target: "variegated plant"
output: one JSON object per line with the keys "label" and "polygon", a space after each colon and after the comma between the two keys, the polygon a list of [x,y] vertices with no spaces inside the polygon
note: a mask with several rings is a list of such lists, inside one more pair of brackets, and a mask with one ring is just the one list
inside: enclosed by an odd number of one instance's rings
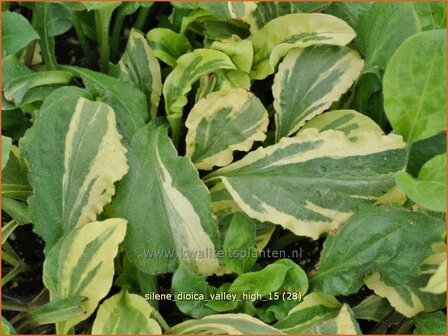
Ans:
{"label": "variegated plant", "polygon": [[[446,48],[446,6],[442,3],[298,2],[179,2],[170,3],[128,2],[18,3],[2,11],[2,213],[2,256],[5,263],[3,310],[19,311],[2,319],[2,334],[18,333],[167,334],[290,334],[445,333],[446,281],[446,195]],[[14,285],[23,291],[29,257],[20,249],[23,240],[43,252],[41,287],[37,298],[14,298]]]}

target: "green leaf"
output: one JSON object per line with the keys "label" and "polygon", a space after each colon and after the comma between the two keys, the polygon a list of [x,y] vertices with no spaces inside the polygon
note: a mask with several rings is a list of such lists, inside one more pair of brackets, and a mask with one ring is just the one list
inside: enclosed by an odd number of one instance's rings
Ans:
{"label": "green leaf", "polygon": [[19,105],[24,97],[30,89],[35,88],[40,86],[56,84],[69,84],[71,81],[73,76],[69,72],[63,71],[55,70],[53,71],[49,71],[33,73],[21,76],[11,80],[5,88],[4,92],[6,99],[7,99],[17,105]]}
{"label": "green leaf", "polygon": [[184,300],[176,298],[176,305],[180,311],[187,315],[198,318],[215,313],[214,310],[207,307],[207,303],[211,300],[210,294],[214,294],[216,292],[216,288],[209,285],[206,281],[205,276],[199,276],[193,273],[187,268],[181,264],[174,274],[172,281],[172,288],[176,296],[181,296],[187,293],[193,293],[196,295],[202,295],[203,299]]}
{"label": "green leaf", "polygon": [[111,106],[115,112],[118,126],[120,132],[123,136],[127,144],[139,128],[144,125],[148,118],[148,109],[145,95],[133,85],[123,82],[110,76],[83,68],[77,67],[65,67],[66,70],[70,71],[76,76],[82,78],[85,86],[93,95],[97,96],[104,102]]}
{"label": "green leaf", "polygon": [[69,12],[62,4],[58,3],[49,3],[49,11],[48,20],[49,18],[48,27],[48,34],[51,38],[65,33],[72,28],[72,24]]}
{"label": "green leaf", "polygon": [[[278,322],[274,326],[283,332],[289,334],[298,334],[307,333],[307,331],[321,324],[325,321],[335,318],[338,314],[342,307],[342,304],[332,296],[327,294],[314,292],[304,297],[303,301],[298,304],[289,312],[287,317],[283,320]],[[334,331],[332,333],[337,334]]]}
{"label": "green leaf", "polygon": [[333,110],[315,117],[306,123],[302,128],[302,130],[310,128],[315,128],[320,132],[328,130],[335,130],[342,131],[351,141],[356,141],[358,135],[362,136],[361,132],[372,132],[379,135],[384,134],[381,128],[373,120],[362,114],[353,110]]}
{"label": "green leaf", "polygon": [[119,72],[117,77],[123,82],[131,82],[141,91],[145,94],[151,118],[155,118],[156,116],[162,90],[162,83],[161,79],[160,66],[149,45],[143,34],[132,28],[130,33],[126,49],[118,65]]}
{"label": "green leaf", "polygon": [[204,334],[205,331],[210,334],[242,335],[247,334],[280,334],[279,330],[266,324],[259,320],[247,314],[217,314],[213,315],[207,316],[197,320],[189,320],[176,325],[166,331],[167,334]]}
{"label": "green leaf", "polygon": [[254,60],[251,75],[251,79],[263,79],[274,72],[276,66],[282,57],[286,55],[291,49],[299,47],[302,48],[314,45],[332,45],[343,46],[349,43],[356,35],[354,31],[343,21],[330,15],[324,14],[309,14],[299,13],[281,16],[269,22],[261,29],[252,35],[252,40],[254,51]]}
{"label": "green leaf", "polygon": [[406,170],[411,176],[417,177],[419,172],[424,164],[437,155],[445,153],[447,148],[446,143],[446,131],[444,131],[430,138],[415,142],[409,145],[408,161],[406,166]]}
{"label": "green leaf", "polygon": [[150,317],[154,312],[154,308],[140,296],[135,294],[130,294],[123,289],[121,292],[111,297],[102,303],[99,308],[92,328],[92,334],[110,335],[121,334],[161,334],[162,332],[159,326],[155,320]]}
{"label": "green leaf", "polygon": [[147,33],[146,38],[147,38],[155,56],[165,63],[171,66],[171,67],[175,67],[178,58],[185,54],[190,52],[193,50],[190,43],[187,38],[183,35],[166,28],[154,28]]}
{"label": "green leaf", "polygon": [[[2,58],[2,84],[4,89],[10,82],[16,78],[33,73],[33,71],[20,62],[20,60],[14,55],[10,55]],[[2,109],[4,108],[2,105]]]}
{"label": "green leaf", "polygon": [[4,136],[2,135],[1,139],[2,143],[2,149],[1,168],[2,172],[3,170],[6,166],[8,162],[10,155],[11,148],[12,144],[12,139]]}
{"label": "green leaf", "polygon": [[246,16],[249,12],[253,10],[256,5],[250,2],[240,1],[236,1],[208,2],[194,2],[181,1],[172,3],[177,8],[200,9],[205,10],[216,17],[220,20],[225,21],[232,19],[240,19]]}
{"label": "green leaf", "polygon": [[55,70],[57,65],[55,53],[55,42],[54,35],[51,34],[53,29],[53,33],[58,31],[57,26],[55,30],[54,23],[52,17],[54,17],[54,11],[51,11],[55,4],[51,3],[36,2],[32,3],[33,17],[33,24],[34,28],[40,36],[39,43],[41,50],[42,58],[47,69],[48,70]]}
{"label": "green leaf", "polygon": [[217,226],[210,209],[211,200],[207,190],[199,178],[198,173],[188,158],[179,157],[167,133],[167,127],[157,122],[151,122],[136,133],[129,146],[128,159],[130,168],[129,173],[119,185],[112,207],[114,215],[128,220],[129,224],[125,245],[130,261],[142,270],[153,274],[171,272],[175,269],[179,260],[195,273],[210,274],[219,266],[214,254],[217,237]]}
{"label": "green leaf", "polygon": [[210,49],[217,50],[223,52],[230,57],[230,58],[235,65],[238,71],[249,73],[251,69],[253,58],[253,46],[251,40],[240,40],[239,38],[235,40],[225,41],[215,41],[210,45]]}
{"label": "green leaf", "polygon": [[220,69],[237,69],[227,55],[221,52],[214,50],[200,49],[196,49],[192,52],[184,55],[179,58],[176,66],[166,79],[163,86],[163,93],[165,101],[165,108],[168,119],[172,129],[174,142],[177,143],[180,136],[182,122],[183,108],[188,103],[187,95],[191,89],[192,84],[205,75]]}
{"label": "green leaf", "polygon": [[434,294],[441,294],[447,292],[446,268],[447,270],[446,256],[445,252],[443,257],[434,273],[431,276],[427,284],[424,288],[421,288],[421,292],[422,291]]}
{"label": "green leaf", "polygon": [[20,225],[26,224],[31,222],[29,215],[29,206],[19,201],[15,200],[11,198],[2,196],[2,210],[4,211]]}
{"label": "green leaf", "polygon": [[253,267],[258,257],[257,251],[255,247],[256,231],[256,222],[241,212],[236,212],[231,219],[225,234],[223,245],[223,250],[225,251],[224,264],[233,272],[240,274],[247,272]]}
{"label": "green leaf", "polygon": [[412,176],[405,172],[398,172],[396,179],[398,185],[406,194],[410,199],[422,206],[430,210],[438,212],[446,212],[446,154],[442,154],[437,156],[436,156],[426,163],[421,169],[417,179],[414,179]]}
{"label": "green leaf", "polygon": [[446,28],[446,3],[442,2],[432,2],[413,2],[414,9],[419,19],[421,27],[423,31],[430,30],[438,29],[442,29]]}
{"label": "green leaf", "polygon": [[[417,20],[412,3],[386,3],[378,2],[372,4],[369,9],[363,12],[356,30],[358,35],[355,40],[355,44],[365,59],[365,67],[364,72],[376,72],[378,68],[382,74],[384,72],[389,61],[400,45],[410,36],[418,32],[419,28]],[[409,64],[408,59],[405,63]]]}
{"label": "green leaf", "polygon": [[89,300],[81,304],[87,312],[83,316],[56,323],[56,332],[64,334],[72,327],[92,314],[100,300],[108,294],[112,284],[114,269],[113,260],[118,250],[118,246],[124,238],[126,231],[126,220],[114,218],[99,222],[93,222],[72,230],[53,247],[48,254],[44,264],[43,277],[45,287],[50,291],[50,301],[66,299],[75,296],[85,296]]}
{"label": "green leaf", "polygon": [[121,143],[122,136],[117,132],[114,111],[107,105],[101,102],[93,102],[75,95],[66,97],[62,104],[58,99],[46,107],[21,142],[21,148],[30,165],[30,181],[33,188],[33,195],[29,200],[31,216],[35,231],[46,241],[46,250],[53,246],[59,238],[74,228],[93,221],[102,210],[103,206],[109,202],[115,190],[114,183],[122,178],[128,171],[125,154],[126,150]]}
{"label": "green leaf", "polygon": [[264,297],[270,293],[277,291],[282,292],[284,291],[294,293],[299,293],[304,296],[308,289],[308,281],[305,273],[299,266],[289,259],[280,259],[273,263],[268,265],[262,271],[244,273],[238,276],[229,288],[229,292],[242,295],[243,294],[258,294]]}
{"label": "green leaf", "polygon": [[2,319],[1,326],[2,326],[1,331],[2,335],[12,335],[16,334],[16,332],[15,330],[9,322],[10,321],[6,320],[2,315]]}
{"label": "green leaf", "polygon": [[264,140],[269,120],[268,115],[261,101],[253,94],[244,89],[235,89],[228,91],[222,91],[211,93],[197,103],[190,112],[185,124],[188,129],[186,140],[186,153],[192,160],[197,169],[210,170],[215,166],[225,166],[233,161],[233,154],[234,150],[247,151],[251,149],[254,142]]}
{"label": "green leaf", "polygon": [[204,180],[209,183],[220,179],[237,204],[247,215],[262,222],[267,221],[280,225],[299,236],[307,236],[317,240],[320,234],[336,228],[347,220],[361,204],[375,201],[394,186],[395,173],[403,168],[405,161],[405,146],[400,136],[394,135],[382,136],[371,133],[361,133],[353,143],[342,132],[330,130],[320,133],[315,129],[303,130],[296,138],[284,138],[277,144],[251,152],[242,159],[209,175]]}
{"label": "green leaf", "polygon": [[414,317],[413,320],[416,327],[414,334],[431,334],[446,335],[446,314],[440,311],[431,313],[422,313]]}
{"label": "green leaf", "polygon": [[251,11],[249,15],[243,18],[247,22],[250,24],[252,32],[255,32],[263,27],[267,23],[275,18],[289,14],[305,12],[311,12],[318,11],[328,5],[331,2],[320,1],[308,2],[258,2],[255,9]]}
{"label": "green leaf", "polygon": [[[384,105],[386,114],[396,133],[403,135],[404,139],[410,143],[430,137],[446,129],[446,66],[445,62],[446,56],[446,32],[442,30],[435,30],[417,34],[406,40],[394,55],[387,68],[384,78]],[[410,87],[409,83],[414,83]]]}
{"label": "green leaf", "polygon": [[361,72],[363,63],[357,52],[347,47],[319,46],[313,46],[302,49],[296,49],[290,52],[279,66],[272,88],[274,103],[277,140],[285,136],[289,136],[295,133],[304,125],[306,121],[320,114],[330,107],[333,102],[339,100],[342,95],[350,88]]}
{"label": "green leaf", "polygon": [[310,279],[313,290],[328,293],[334,295],[348,295],[357,292],[362,285],[364,277],[374,272],[381,275],[381,280],[389,286],[402,285],[419,274],[421,264],[431,253],[431,245],[436,242],[441,241],[445,225],[441,220],[402,208],[389,206],[382,207],[364,207],[351,217],[345,225],[335,234],[329,234],[324,245],[324,251],[317,270]]}
{"label": "green leaf", "polygon": [[358,24],[361,18],[367,10],[371,7],[372,3],[370,2],[339,2],[333,1],[335,2],[331,2],[330,6],[323,11],[326,13],[335,16],[343,20],[349,24],[353,28],[357,31]]}
{"label": "green leaf", "polygon": [[3,59],[7,56],[16,53],[25,47],[31,42],[39,38],[39,36],[25,17],[18,13],[6,11],[2,11],[2,55]]}
{"label": "green leaf", "polygon": [[379,322],[383,320],[386,316],[392,312],[393,310],[387,299],[373,294],[369,296],[356,306],[352,309],[356,318],[357,319],[361,319]]}
{"label": "green leaf", "polygon": [[26,201],[31,194],[32,190],[29,183],[28,176],[29,171],[27,163],[24,158],[20,155],[19,150],[16,146],[12,145],[11,150],[7,164],[2,171],[2,196],[6,196],[15,199],[19,200]]}
{"label": "green leaf", "polygon": [[446,291],[446,270],[443,274],[440,290],[435,293],[425,292],[426,288],[424,288],[441,265],[446,265],[446,246],[442,241],[432,246],[432,253],[421,265],[421,272],[409,281],[393,286],[386,285],[377,271],[364,279],[365,284],[378,295],[387,299],[392,306],[399,312],[407,317],[411,317],[423,311],[429,312],[440,309],[446,306],[446,296],[444,292]]}

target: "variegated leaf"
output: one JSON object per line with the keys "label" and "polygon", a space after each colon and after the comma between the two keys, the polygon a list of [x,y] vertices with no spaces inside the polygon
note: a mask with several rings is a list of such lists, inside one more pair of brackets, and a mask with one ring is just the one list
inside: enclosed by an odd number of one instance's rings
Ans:
{"label": "variegated leaf", "polygon": [[6,165],[2,171],[2,187],[1,192],[2,196],[5,196],[16,199],[26,201],[29,196],[30,196],[32,191],[28,178],[29,169],[26,161],[20,154],[18,147],[12,145],[8,161]]}
{"label": "variegated leaf", "polygon": [[395,173],[403,168],[405,163],[405,145],[400,136],[394,135],[382,136],[372,133],[360,133],[356,141],[350,141],[343,132],[331,130],[319,133],[314,128],[302,132],[295,138],[283,138],[278,144],[258,149],[239,161],[218,170],[205,178],[208,183],[221,180],[239,207],[251,217],[263,222],[267,221],[278,224],[300,236],[306,236],[316,239],[323,233],[335,228],[348,219],[362,203],[375,201],[393,187]]}
{"label": "variegated leaf", "polygon": [[229,56],[229,57],[235,65],[238,70],[246,73],[250,72],[252,66],[253,56],[253,48],[252,41],[247,39],[242,40],[238,39],[229,41],[215,41],[211,44],[210,49],[217,50],[222,52]]}
{"label": "variegated leaf", "polygon": [[51,301],[66,299],[76,296],[84,296],[89,299],[82,304],[86,311],[85,315],[65,321],[56,323],[56,333],[61,334],[68,333],[74,325],[90,316],[95,309],[98,303],[109,291],[112,285],[114,270],[114,258],[117,253],[119,244],[124,238],[126,231],[126,220],[114,218],[99,222],[93,222],[72,230],[53,247],[48,254],[44,264],[43,279],[45,286],[49,291]]}
{"label": "variegated leaf", "polygon": [[234,150],[243,151],[249,151],[255,141],[262,141],[267,137],[265,133],[269,122],[268,115],[261,101],[254,95],[244,89],[235,89],[228,91],[222,91],[211,93],[197,103],[190,112],[185,124],[188,129],[186,140],[186,153],[198,169],[210,170],[215,166],[225,166],[233,161],[233,154]]}
{"label": "variegated leaf", "polygon": [[255,3],[247,1],[221,1],[203,2],[205,1],[197,2],[180,1],[176,1],[172,4],[177,8],[202,9],[208,12],[220,20],[225,21],[233,19],[241,19],[247,15],[256,8]]}
{"label": "variegated leaf", "polygon": [[188,100],[186,96],[191,89],[192,84],[204,75],[208,74],[220,69],[231,69],[236,70],[235,66],[227,55],[219,51],[203,49],[197,49],[192,52],[184,55],[179,58],[176,66],[166,79],[163,86],[163,93],[165,101],[165,110],[172,129],[174,141],[176,144],[180,136],[182,121],[183,109]]}
{"label": "variegated leaf", "polygon": [[200,319],[186,321],[174,326],[167,330],[167,334],[204,334],[205,330],[207,334],[232,335],[257,334],[282,334],[279,330],[247,314],[216,314],[214,315],[206,316]]}
{"label": "variegated leaf", "polygon": [[30,165],[30,181],[33,188],[33,195],[29,200],[31,215],[36,232],[44,238],[47,250],[56,243],[59,238],[75,227],[79,227],[95,220],[105,204],[109,203],[115,191],[114,182],[118,181],[127,173],[126,150],[121,143],[122,136],[117,131],[114,111],[106,104],[72,96],[66,99],[63,104],[50,105],[39,117],[23,139],[21,144],[26,158]]}
{"label": "variegated leaf", "polygon": [[92,329],[92,334],[98,335],[135,334],[161,334],[162,332],[160,327],[155,320],[151,318],[155,310],[143,297],[135,294],[131,294],[124,290],[101,303],[99,308]]}
{"label": "variegated leaf", "polygon": [[[447,270],[447,265],[446,250],[434,256],[434,258],[429,260],[434,263],[431,265],[433,269],[428,273],[432,273],[427,284],[424,288],[421,288],[421,292],[422,291],[434,294],[441,294],[447,291],[447,278],[446,280],[447,275],[446,268]],[[439,263],[436,269],[434,271],[434,266]],[[438,260],[434,260],[435,258],[440,259]]]}
{"label": "variegated leaf", "polygon": [[151,274],[170,272],[174,270],[180,261],[195,273],[210,274],[218,267],[218,261],[214,254],[217,237],[217,226],[212,216],[210,205],[210,196],[206,188],[200,180],[198,173],[188,158],[177,156],[177,152],[167,134],[167,126],[156,122],[152,122],[140,129],[132,139],[128,154],[130,169],[129,173],[119,185],[111,210],[115,216],[127,219],[129,223],[125,246],[130,261],[139,268]]}
{"label": "variegated leaf", "polygon": [[134,83],[137,88],[144,93],[147,98],[150,116],[154,119],[157,114],[157,110],[159,103],[162,90],[162,83],[161,79],[160,66],[157,59],[143,34],[133,28],[130,33],[128,43],[125,52],[118,64],[119,71],[118,76],[122,81]]}
{"label": "variegated leaf", "polygon": [[289,312],[287,317],[283,320],[278,322],[274,326],[283,332],[289,334],[361,334],[360,329],[349,307],[340,303],[334,296],[318,292],[314,292],[304,297],[300,303]]}
{"label": "variegated leaf", "polygon": [[330,111],[313,118],[300,129],[303,130],[310,128],[314,128],[321,132],[328,130],[336,130],[344,132],[349,139],[355,141],[358,135],[363,132],[371,132],[380,135],[384,134],[384,133],[378,124],[368,117],[360,113],[353,110],[333,110],[335,111]]}
{"label": "variegated leaf", "polygon": [[354,30],[345,22],[331,15],[316,13],[311,14],[299,13],[294,14],[290,14],[279,17],[269,22],[261,29],[252,35],[252,39],[254,50],[254,60],[251,74],[251,78],[256,79],[263,79],[274,72],[276,66],[282,57],[284,57],[291,49],[299,47],[302,48],[314,45],[332,45],[343,46],[349,43],[356,35]]}
{"label": "variegated leaf", "polygon": [[295,133],[304,125],[306,121],[320,114],[330,107],[333,102],[339,100],[342,94],[347,91],[360,74],[364,63],[357,52],[347,47],[323,46],[313,46],[302,49],[296,49],[290,52],[279,66],[272,89],[274,100],[273,106],[277,113],[275,114],[277,140],[285,136],[289,136]]}
{"label": "variegated leaf", "polygon": [[187,38],[183,35],[166,28],[154,28],[147,33],[146,38],[147,38],[155,56],[165,63],[173,67],[175,66],[178,58],[187,53],[192,51],[192,47],[190,43]]}

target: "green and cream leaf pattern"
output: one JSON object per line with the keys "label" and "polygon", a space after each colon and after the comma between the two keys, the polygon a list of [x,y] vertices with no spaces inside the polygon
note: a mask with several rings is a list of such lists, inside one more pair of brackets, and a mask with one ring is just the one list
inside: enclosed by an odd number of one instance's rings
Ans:
{"label": "green and cream leaf pattern", "polygon": [[187,53],[192,51],[191,45],[187,38],[182,34],[178,33],[166,28],[154,28],[147,33],[146,37],[148,40],[154,54],[158,58],[165,63],[173,67],[175,66],[178,58]]}
{"label": "green and cream leaf pattern", "polygon": [[343,21],[333,16],[325,14],[314,14],[299,13],[281,16],[275,19],[266,24],[263,28],[256,32],[251,37],[254,49],[254,60],[251,74],[251,78],[256,79],[263,79],[274,72],[276,66],[282,57],[284,57],[291,49],[299,47],[303,48],[315,45],[330,45],[343,46],[349,43],[356,35],[354,30],[347,24]]}
{"label": "green and cream leaf pattern", "polygon": [[218,170],[204,179],[209,183],[220,179],[239,207],[251,217],[263,222],[267,221],[280,225],[298,235],[317,239],[320,234],[334,229],[347,220],[362,203],[373,202],[394,186],[394,174],[403,168],[405,163],[405,145],[400,136],[393,135],[383,136],[372,133],[361,133],[355,142],[349,140],[343,132],[330,130],[320,133],[313,129],[307,129],[294,138],[284,138],[277,144],[251,152],[241,160]]}
{"label": "green and cream leaf pattern", "polygon": [[[365,206],[349,219],[340,230],[333,234],[329,234],[324,245],[324,252],[319,262],[317,270],[310,279],[312,290],[328,293],[334,295],[347,295],[357,292],[362,285],[364,278],[375,272],[384,284],[391,287],[402,286],[420,274],[420,266],[432,253],[431,246],[435,243],[442,242],[445,226],[442,220],[403,208],[395,206]],[[377,295],[383,296],[376,290]]]}
{"label": "green and cream leaf pattern", "polygon": [[178,141],[180,135],[183,110],[188,101],[186,96],[191,89],[193,83],[205,75],[221,69],[231,69],[236,70],[236,67],[228,56],[222,52],[214,50],[200,49],[196,49],[195,51],[185,54],[178,59],[176,66],[166,79],[163,86],[163,93],[165,101],[165,110],[173,132],[174,144]]}
{"label": "green and cream leaf pattern", "polygon": [[274,326],[283,332],[289,334],[298,334],[307,333],[307,331],[317,326],[327,320],[334,319],[338,314],[342,307],[342,304],[337,299],[330,295],[322,293],[313,292],[303,298],[301,302],[292,309],[289,312],[287,316],[284,320],[278,322]]}
{"label": "green and cream leaf pattern", "polygon": [[323,46],[313,46],[306,48],[293,50],[288,54],[280,65],[272,87],[274,102],[277,140],[285,136],[289,136],[295,133],[304,125],[306,121],[316,116],[329,108],[334,101],[338,101],[342,94],[346,92],[358,77],[363,67],[363,63],[357,52],[347,47]]}
{"label": "green and cream leaf pattern", "polygon": [[439,252],[434,254],[434,255],[427,259],[425,263],[431,269],[425,270],[425,274],[426,273],[432,274],[427,284],[424,288],[421,288],[421,292],[422,291],[434,294],[441,294],[447,291],[447,287],[446,270],[447,266],[446,247],[442,245]]}
{"label": "green and cream leaf pattern", "polygon": [[150,273],[162,273],[174,271],[179,262],[184,264],[193,272],[203,274],[211,274],[219,265],[214,253],[217,239],[217,225],[212,216],[210,196],[206,188],[199,178],[198,174],[190,160],[185,157],[179,157],[167,133],[167,126],[156,122],[152,122],[140,129],[133,138],[129,147],[128,157],[130,169],[129,173],[120,184],[112,205],[114,216],[127,219],[129,223],[125,246],[130,261],[139,268]]}
{"label": "green and cream leaf pattern", "polygon": [[222,52],[229,56],[232,61],[235,65],[238,70],[246,73],[250,72],[252,66],[253,56],[253,46],[251,40],[245,39],[247,40],[223,41],[215,41],[211,44],[210,49],[217,50]]}
{"label": "green and cream leaf pattern", "polygon": [[241,314],[219,314],[207,316],[200,319],[186,321],[174,326],[167,330],[167,334],[203,334],[207,331],[207,334],[230,335],[259,334],[282,334],[279,330],[249,315],[239,313]]}
{"label": "green and cream leaf pattern", "polygon": [[100,335],[131,334],[162,334],[161,329],[155,320],[151,318],[155,310],[143,297],[135,294],[131,294],[124,290],[101,303],[99,308],[92,328],[92,334]]}
{"label": "green and cream leaf pattern", "polygon": [[363,132],[371,132],[380,135],[384,134],[380,126],[371,119],[363,114],[360,113],[353,110],[333,110],[315,117],[306,123],[301,129],[302,130],[310,128],[314,128],[321,132],[328,130],[336,130],[344,132],[347,137],[355,142],[358,135]]}
{"label": "green and cream leaf pattern", "polygon": [[113,260],[118,250],[118,246],[124,238],[126,231],[126,220],[114,218],[99,222],[93,222],[72,230],[53,247],[48,254],[44,264],[44,283],[50,294],[50,301],[61,300],[76,296],[84,296],[89,299],[82,304],[87,313],[80,317],[56,323],[57,333],[67,333],[74,325],[88,317],[95,310],[98,303],[109,291],[112,285],[114,270]]}
{"label": "green and cream leaf pattern", "polygon": [[151,118],[155,118],[157,114],[157,110],[159,103],[162,90],[162,83],[161,79],[160,66],[157,59],[143,34],[133,28],[130,33],[126,50],[118,64],[119,72],[118,77],[124,82],[129,82],[134,83],[137,88],[144,93],[147,98],[147,104],[149,108],[149,113]]}
{"label": "green and cream leaf pattern", "polygon": [[263,141],[266,137],[265,133],[269,122],[268,115],[261,101],[253,94],[244,89],[234,89],[234,90],[214,92],[208,95],[197,103],[190,112],[185,124],[188,129],[186,140],[186,153],[198,169],[210,170],[215,166],[225,166],[233,161],[233,154],[234,150],[243,151],[249,151],[255,141]]}
{"label": "green and cream leaf pattern", "polygon": [[26,161],[21,155],[18,147],[12,144],[11,149],[9,154],[9,158],[6,165],[2,171],[2,180],[1,184],[2,188],[1,192],[2,196],[6,196],[14,199],[26,201],[29,196],[31,195],[32,191],[28,178],[29,170],[28,165]]}
{"label": "green and cream leaf pattern", "polygon": [[[59,238],[74,228],[92,222],[110,200],[115,191],[114,182],[118,181],[127,173],[126,150],[121,143],[122,136],[117,131],[114,111],[108,105],[73,96],[66,100],[64,109],[52,105],[40,114],[34,125],[27,133],[21,144],[32,171],[30,181],[34,191],[29,201],[31,213],[36,232],[44,238],[47,250],[56,243]],[[52,141],[48,141],[47,137],[51,137]]]}

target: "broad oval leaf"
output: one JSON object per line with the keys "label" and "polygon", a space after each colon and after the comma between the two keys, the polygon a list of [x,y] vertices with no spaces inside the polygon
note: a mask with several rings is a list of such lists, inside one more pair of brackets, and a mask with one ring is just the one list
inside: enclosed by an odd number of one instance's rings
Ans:
{"label": "broad oval leaf", "polygon": [[166,28],[154,28],[147,33],[146,37],[152,49],[155,56],[165,63],[173,67],[175,66],[178,58],[187,53],[192,51],[191,45],[187,38],[183,35]]}
{"label": "broad oval leaf", "polygon": [[329,129],[341,131],[351,140],[355,141],[358,135],[363,132],[371,132],[380,135],[384,134],[380,126],[371,119],[363,114],[360,113],[353,110],[334,110],[325,113],[313,118],[304,125],[302,129],[303,130],[310,128],[316,128],[320,133]]}
{"label": "broad oval leaf", "polygon": [[355,44],[365,59],[366,65],[364,72],[384,73],[387,64],[398,48],[408,37],[419,32],[418,21],[414,11],[412,3],[394,2],[387,3],[381,2],[375,2],[370,5],[368,9],[365,9],[361,15],[359,23],[356,28],[358,35],[355,40]]}
{"label": "broad oval leaf", "polygon": [[235,66],[227,55],[220,51],[204,49],[197,49],[192,52],[184,55],[179,58],[176,66],[166,79],[163,86],[163,93],[165,101],[165,110],[173,132],[174,143],[177,143],[180,136],[182,121],[183,109],[187,102],[186,96],[191,89],[192,84],[204,75],[208,74],[220,69],[231,69],[236,70]]}
{"label": "broad oval leaf", "polygon": [[95,220],[105,204],[109,203],[115,190],[114,183],[119,180],[127,173],[126,150],[121,143],[122,138],[116,128],[114,111],[104,103],[91,101],[75,96],[70,96],[62,103],[50,104],[41,114],[21,142],[21,148],[30,166],[30,182],[33,189],[33,196],[29,198],[30,209],[35,231],[46,241],[46,251],[56,243],[61,236],[73,229]]}
{"label": "broad oval leaf", "polygon": [[228,91],[222,91],[211,93],[197,103],[190,112],[185,124],[188,129],[186,140],[186,153],[192,160],[197,169],[211,170],[215,166],[225,166],[233,161],[233,154],[234,150],[243,151],[249,151],[255,141],[263,141],[266,137],[265,133],[269,122],[268,115],[261,101],[253,94],[244,89],[236,89]]}
{"label": "broad oval leaf", "polygon": [[442,220],[395,206],[373,207],[366,207],[359,210],[337,233],[328,236],[324,245],[324,251],[319,263],[317,270],[310,279],[312,289],[334,295],[348,295],[357,292],[362,285],[364,277],[374,272],[378,272],[381,276],[381,280],[388,286],[402,285],[420,273],[420,264],[432,253],[431,245],[442,240],[445,226]]}
{"label": "broad oval leaf", "polygon": [[144,93],[147,99],[147,104],[149,108],[149,113],[152,118],[156,117],[162,89],[162,83],[159,63],[143,34],[133,28],[130,33],[126,49],[118,64],[118,76],[122,82],[132,82],[138,89]]}
{"label": "broad oval leaf", "polygon": [[273,106],[276,111],[275,119],[276,123],[276,134],[277,140],[285,136],[289,136],[295,133],[304,125],[306,121],[320,114],[331,106],[333,102],[339,100],[343,93],[347,91],[360,74],[363,66],[363,62],[357,52],[347,47],[323,46],[313,46],[302,49],[296,49],[290,52],[279,66],[272,89],[274,100]]}
{"label": "broad oval leaf", "polygon": [[125,289],[102,303],[99,308],[94,322],[92,328],[92,334],[111,335],[122,334],[161,334],[162,332],[160,327],[155,320],[151,318],[155,310],[144,298],[138,295],[128,293]]}
{"label": "broad oval leaf", "polygon": [[201,318],[201,319],[186,321],[174,326],[167,330],[166,334],[204,334],[205,329],[208,334],[244,335],[245,334],[282,334],[279,330],[247,314],[216,314]]}
{"label": "broad oval leaf", "polygon": [[428,209],[433,211],[442,212],[446,212],[446,154],[443,154],[436,156],[426,163],[421,169],[417,179],[414,179],[412,176],[405,172],[398,173],[396,179],[398,185],[406,194],[410,199]]}
{"label": "broad oval leaf", "polygon": [[416,34],[405,41],[391,59],[384,76],[384,106],[386,114],[396,133],[401,134],[407,142],[411,143],[415,141],[425,139],[437,134],[446,128],[446,30],[435,30]]}
{"label": "broad oval leaf", "polygon": [[175,269],[179,261],[195,273],[210,274],[219,266],[214,254],[217,237],[217,226],[212,216],[210,195],[199,178],[198,173],[188,158],[178,156],[176,150],[167,134],[167,127],[157,122],[153,122],[140,129],[133,138],[129,147],[128,157],[130,169],[129,173],[119,185],[111,209],[115,216],[127,219],[129,223],[125,246],[130,261],[140,269],[153,274],[171,272]]}
{"label": "broad oval leaf", "polygon": [[394,135],[382,136],[372,133],[361,133],[355,141],[350,141],[343,132],[331,130],[320,133],[315,129],[303,130],[296,138],[282,138],[280,142],[266,148],[259,148],[242,159],[209,175],[205,180],[211,182],[220,179],[239,207],[251,217],[263,222],[268,221],[282,226],[299,236],[307,236],[317,240],[320,234],[334,229],[347,220],[362,203],[375,201],[394,186],[395,173],[403,168],[405,163],[405,145],[400,136]]}
{"label": "broad oval leaf", "polygon": [[61,300],[76,296],[84,296],[89,299],[82,304],[87,313],[80,317],[56,323],[57,333],[65,334],[77,323],[87,318],[95,310],[98,303],[109,291],[112,285],[114,270],[114,258],[118,250],[118,246],[124,238],[126,231],[126,220],[114,218],[99,222],[92,222],[72,230],[53,247],[48,254],[44,264],[43,277],[45,287],[50,291],[50,301]]}
{"label": "broad oval leaf", "polygon": [[286,55],[291,49],[299,47],[302,48],[314,45],[332,45],[343,46],[349,43],[356,35],[355,31],[347,24],[343,21],[331,15],[316,13],[311,14],[303,13],[290,14],[279,17],[269,22],[261,29],[252,35],[252,39],[254,50],[254,60],[251,74],[251,78],[256,79],[263,79],[274,72],[276,66],[282,57]]}
{"label": "broad oval leaf", "polygon": [[71,66],[63,68],[82,79],[84,84],[89,92],[112,107],[115,112],[119,130],[123,137],[126,143],[130,141],[132,137],[139,128],[143,126],[148,119],[148,108],[145,95],[133,85],[128,83],[124,83],[117,79],[102,73],[97,72],[84,68]]}
{"label": "broad oval leaf", "polygon": [[25,17],[18,13],[7,11],[2,11],[2,59],[9,55],[14,54],[25,47],[31,42],[39,38],[39,36],[27,19]]}

